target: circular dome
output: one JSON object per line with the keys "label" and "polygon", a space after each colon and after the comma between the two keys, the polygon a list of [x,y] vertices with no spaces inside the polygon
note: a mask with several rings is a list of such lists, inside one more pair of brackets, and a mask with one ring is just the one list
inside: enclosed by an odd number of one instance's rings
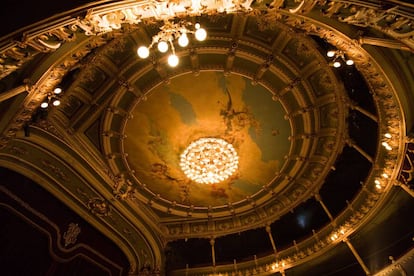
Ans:
{"label": "circular dome", "polygon": [[[256,17],[247,17],[244,24],[233,16],[227,16],[214,21],[215,33],[204,42],[197,42],[189,49],[177,48],[181,63],[175,68],[167,66],[167,55],[161,55],[158,63],[137,59],[124,65],[120,64],[126,85],[119,88],[111,104],[115,108],[110,110],[104,124],[104,133],[119,133],[122,137],[118,144],[104,138],[104,151],[107,156],[115,156],[109,162],[115,173],[139,190],[139,199],[162,216],[189,218],[191,235],[202,235],[208,227],[207,222],[197,223],[196,219],[215,218],[218,226],[214,230],[215,234],[234,232],[247,228],[257,227],[265,219],[272,222],[315,195],[323,184],[345,142],[347,109],[345,105],[347,98],[344,88],[315,41],[309,37],[294,35],[286,26],[275,23],[261,30]],[[239,157],[237,172],[227,179],[210,185],[202,185],[188,178],[180,166],[181,155],[191,142],[206,137],[216,137],[232,144]],[[164,223],[164,230],[169,236],[182,237],[181,221]],[[235,42],[228,28],[230,23],[246,30]],[[233,214],[240,216],[241,224],[232,223]],[[284,42],[274,50],[273,47],[282,37]],[[257,213],[253,207],[262,207],[263,213]],[[135,40],[134,33],[126,38]],[[113,55],[114,62],[118,62],[117,56]],[[130,48],[136,49],[135,41]],[[202,25],[209,26],[208,20]]]}
{"label": "circular dome", "polygon": [[[154,88],[146,100],[138,102],[132,112],[132,118],[127,121],[125,132],[127,138],[123,141],[125,150],[128,154],[127,161],[130,168],[134,171],[135,180],[152,192],[171,202],[202,207],[217,206],[238,202],[257,193],[264,186],[271,184],[276,174],[280,171],[291,146],[288,138],[291,133],[289,121],[284,118],[286,114],[281,104],[277,101],[272,100],[272,93],[261,85],[252,85],[251,80],[240,75],[225,76],[222,72],[202,72],[197,76],[186,74],[175,77],[167,84],[162,84]],[[215,137],[233,146],[238,156],[238,168],[237,173],[212,185],[202,185],[188,178],[180,165],[181,155],[190,144],[206,137]]]}

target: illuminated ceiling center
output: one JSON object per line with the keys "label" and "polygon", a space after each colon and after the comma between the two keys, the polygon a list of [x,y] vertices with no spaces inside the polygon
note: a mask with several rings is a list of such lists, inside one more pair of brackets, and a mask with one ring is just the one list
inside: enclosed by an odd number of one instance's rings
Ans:
{"label": "illuminated ceiling center", "polygon": [[[224,205],[228,203],[235,203],[255,194],[266,185],[272,185],[276,174],[280,172],[291,144],[288,138],[291,133],[289,122],[284,118],[285,112],[279,101],[272,100],[272,93],[260,85],[252,85],[250,79],[239,75],[224,76],[222,72],[201,72],[196,76],[190,73],[173,78],[170,83],[156,87],[150,92],[147,99],[137,103],[126,125],[124,144],[128,165],[134,172],[134,180],[141,186],[169,201],[181,204],[203,207]],[[238,171],[227,179],[213,185],[197,185],[187,177],[180,166],[180,156],[191,143],[206,137],[214,137],[222,139],[234,147],[238,156]]]}
{"label": "illuminated ceiling center", "polygon": [[[107,46],[107,56],[115,64],[120,64],[120,73],[127,81],[126,89],[118,89],[105,120],[103,132],[108,133],[119,133],[124,138],[115,143],[104,137],[104,150],[108,156],[115,156],[109,160],[115,174],[119,174],[140,191],[143,200],[162,216],[177,215],[181,217],[205,218],[211,216],[228,220],[235,213],[244,213],[248,223],[260,223],[258,218],[253,219],[251,206],[262,205],[269,213],[269,218],[280,216],[312,196],[322,184],[337,156],[336,149],[344,146],[345,119],[347,115],[344,89],[315,42],[309,37],[294,35],[287,27],[277,23],[266,25],[258,17],[228,16],[204,18],[201,22],[209,31],[209,39],[194,44],[190,50],[183,49],[176,52],[180,57],[180,68],[166,67],[166,57],[160,56],[160,65],[152,66],[150,60],[142,60],[133,55],[139,42],[141,30],[130,34],[112,46]],[[233,145],[238,155],[238,170],[226,180],[210,185],[198,185],[187,177],[180,166],[180,156],[190,143],[203,137],[217,137]],[[89,75],[81,75],[78,79],[81,86],[93,74],[100,83],[105,79],[105,70],[100,66],[91,66]],[[145,31],[150,34],[157,32],[158,27],[149,25]],[[236,43],[230,30],[236,30],[241,34]],[[124,55],[134,57],[123,66]],[[124,113],[129,114],[126,118],[117,118]]]}
{"label": "illuminated ceiling center", "polygon": [[238,156],[233,146],[222,139],[218,138],[209,138],[201,138],[191,143],[180,156],[180,166],[182,170],[188,178],[198,183],[211,184],[222,182],[234,174],[238,167]]}

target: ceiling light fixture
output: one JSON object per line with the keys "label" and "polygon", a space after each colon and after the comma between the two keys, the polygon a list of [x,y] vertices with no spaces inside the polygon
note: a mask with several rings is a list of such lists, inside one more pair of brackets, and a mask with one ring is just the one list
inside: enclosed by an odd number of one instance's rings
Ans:
{"label": "ceiling light fixture", "polygon": [[51,104],[54,106],[59,106],[61,103],[59,96],[63,92],[62,88],[58,87],[57,87],[53,90],[53,94],[52,92],[48,93],[47,97],[45,99],[40,105],[41,108],[44,109],[48,108],[50,105]]}
{"label": "ceiling light fixture", "polygon": [[329,50],[326,55],[330,58],[334,58],[333,59],[330,63],[330,65],[336,68],[338,68],[342,66],[342,62],[345,62],[346,65],[350,66],[354,64],[354,62],[352,59],[346,58],[345,54],[343,51],[337,50]]}
{"label": "ceiling light fixture", "polygon": [[202,138],[193,142],[185,149],[180,158],[180,166],[182,170],[188,178],[198,183],[205,184],[212,184],[222,182],[234,174],[238,167],[238,156],[233,146],[224,140],[219,138]]}
{"label": "ceiling light fixture", "polygon": [[177,38],[179,47],[184,47],[188,46],[189,42],[188,34],[194,34],[196,40],[201,41],[205,40],[207,36],[207,33],[205,29],[201,27],[199,23],[196,23],[193,28],[192,23],[183,21],[176,23],[168,21],[165,21],[158,34],[153,36],[151,44],[148,46],[141,46],[137,49],[137,53],[140,58],[144,59],[148,57],[150,53],[150,50],[156,43],[158,51],[162,53],[166,53],[171,46],[171,53],[168,58],[168,63],[172,68],[178,65],[179,61],[178,57],[175,53],[175,49],[174,42]]}
{"label": "ceiling light fixture", "polygon": [[379,190],[382,188],[380,180],[377,179],[373,182],[375,183],[375,187]]}
{"label": "ceiling light fixture", "polygon": [[388,132],[384,134],[385,139],[383,139],[382,146],[384,146],[385,149],[389,151],[392,150],[392,146],[390,144],[392,140],[391,141],[392,135]]}

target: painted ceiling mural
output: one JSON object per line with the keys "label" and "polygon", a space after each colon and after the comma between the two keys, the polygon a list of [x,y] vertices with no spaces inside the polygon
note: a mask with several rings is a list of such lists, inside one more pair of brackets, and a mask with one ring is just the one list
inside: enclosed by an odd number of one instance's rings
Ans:
{"label": "painted ceiling mural", "polygon": [[[128,120],[124,144],[126,153],[133,152],[139,154],[128,154],[128,163],[135,172],[137,180],[155,193],[173,202],[203,206],[216,206],[239,201],[257,192],[262,186],[271,182],[283,164],[284,158],[289,152],[290,144],[288,138],[291,133],[289,121],[284,119],[285,111],[279,102],[272,100],[272,94],[262,85],[253,85],[250,80],[239,75],[224,76],[222,72],[201,72],[197,77],[193,74],[185,74],[172,79],[170,83],[154,88],[147,100],[139,102],[134,109],[132,119]],[[215,184],[199,184],[187,178],[180,167],[180,155],[191,142],[204,137],[221,138],[233,145],[239,157],[239,168],[228,180]]]}

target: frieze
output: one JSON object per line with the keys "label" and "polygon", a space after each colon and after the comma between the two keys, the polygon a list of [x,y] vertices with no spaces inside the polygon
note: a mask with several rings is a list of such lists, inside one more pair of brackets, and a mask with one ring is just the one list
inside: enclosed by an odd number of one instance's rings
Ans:
{"label": "frieze", "polygon": [[49,120],[45,119],[43,120],[39,120],[31,123],[29,126],[35,126],[40,128],[52,134],[62,140],[66,139],[63,136],[57,129]]}
{"label": "frieze", "polygon": [[70,179],[66,173],[59,167],[52,163],[51,161],[47,160],[42,160],[41,163],[47,170],[49,170],[55,174],[59,179],[64,181],[66,182],[70,181]]}
{"label": "frieze", "polygon": [[29,151],[26,149],[22,147],[16,146],[12,146],[8,148],[8,151],[12,154],[18,156],[20,156],[27,155]]}

